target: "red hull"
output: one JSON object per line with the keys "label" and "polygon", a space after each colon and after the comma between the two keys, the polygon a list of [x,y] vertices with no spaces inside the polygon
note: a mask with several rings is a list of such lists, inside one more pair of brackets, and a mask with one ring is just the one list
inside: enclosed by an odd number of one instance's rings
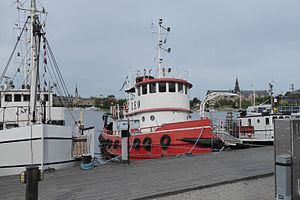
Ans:
{"label": "red hull", "polygon": [[[216,139],[213,134],[211,121],[207,119],[202,120],[197,120],[184,122],[165,124],[155,130],[155,131],[147,133],[141,133],[130,136],[130,159],[133,160],[149,159],[174,156],[184,154],[198,154],[207,153],[212,151],[212,147],[210,141]],[[104,156],[108,158],[117,156],[121,155],[121,137],[119,136],[109,134],[105,129],[101,136],[102,150]],[[137,144],[138,139],[140,141],[140,145]],[[151,140],[151,145],[148,141]],[[144,141],[148,140],[147,142]]]}

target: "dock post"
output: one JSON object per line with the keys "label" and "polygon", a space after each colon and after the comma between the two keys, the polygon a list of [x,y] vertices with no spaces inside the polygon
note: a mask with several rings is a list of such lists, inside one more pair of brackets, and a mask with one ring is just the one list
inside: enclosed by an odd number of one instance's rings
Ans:
{"label": "dock post", "polygon": [[26,171],[22,172],[20,175],[20,182],[22,183],[26,183],[26,200],[38,200],[38,182],[42,180],[43,178],[43,172],[41,171],[37,165],[31,165],[26,167]]}

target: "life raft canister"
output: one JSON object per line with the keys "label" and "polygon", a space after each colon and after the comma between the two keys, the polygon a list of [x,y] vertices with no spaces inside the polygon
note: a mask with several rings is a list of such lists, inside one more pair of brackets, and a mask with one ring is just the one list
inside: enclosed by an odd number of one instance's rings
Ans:
{"label": "life raft canister", "polygon": [[139,150],[141,145],[139,144],[141,144],[141,140],[139,138],[135,138],[133,141],[133,148],[137,149],[138,150]]}
{"label": "life raft canister", "polygon": [[163,150],[166,150],[169,146],[171,142],[171,137],[168,135],[163,135],[160,140],[160,145]]}
{"label": "life raft canister", "polygon": [[115,140],[113,147],[115,149],[117,149],[119,146],[119,140]]}
{"label": "life raft canister", "polygon": [[151,151],[152,141],[153,140],[149,137],[146,137],[144,138],[142,143],[144,148],[145,148],[146,151]]}

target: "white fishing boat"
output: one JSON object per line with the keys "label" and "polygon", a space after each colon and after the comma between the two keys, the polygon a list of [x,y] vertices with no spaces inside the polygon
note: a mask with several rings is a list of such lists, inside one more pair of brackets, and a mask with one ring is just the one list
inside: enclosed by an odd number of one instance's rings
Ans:
{"label": "white fishing boat", "polygon": [[292,115],[288,114],[277,113],[273,112],[271,103],[266,105],[261,105],[253,106],[249,107],[246,111],[241,113],[241,115],[238,119],[239,123],[239,135],[238,133],[239,138],[245,143],[268,144],[273,144],[274,140],[274,121],[282,119],[288,119],[292,118]]}
{"label": "white fishing boat", "polygon": [[[19,12],[23,12],[26,15],[23,26],[20,19],[16,24],[16,30],[20,31],[15,46],[0,78],[0,100],[0,176],[17,174],[24,170],[26,166],[33,165],[38,165],[42,170],[50,168],[55,169],[65,168],[73,164],[76,158],[83,153],[89,153],[93,155],[94,147],[93,148],[94,128],[84,129],[82,123],[72,123],[77,124],[77,128],[73,127],[68,127],[65,125],[66,113],[72,114],[68,108],[62,107],[60,105],[68,102],[68,93],[47,39],[45,29],[45,22],[43,16],[48,14],[44,8],[38,10],[36,4],[36,0],[31,0],[29,9],[24,8],[22,4],[17,1]],[[46,80],[47,77],[57,78],[55,82]],[[7,69],[13,65],[14,60],[17,68],[10,70]],[[15,71],[13,77],[6,74],[10,71]],[[55,101],[61,102],[57,107]],[[84,146],[78,149],[79,143]]]}

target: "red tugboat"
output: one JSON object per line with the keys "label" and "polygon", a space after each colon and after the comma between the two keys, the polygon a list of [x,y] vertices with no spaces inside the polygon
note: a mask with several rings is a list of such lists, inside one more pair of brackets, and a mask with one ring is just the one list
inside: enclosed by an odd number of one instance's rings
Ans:
{"label": "red tugboat", "polygon": [[185,71],[172,68],[161,68],[162,62],[161,51],[165,51],[170,52],[170,49],[166,49],[163,45],[167,39],[161,36],[167,36],[170,30],[162,25],[162,19],[160,19],[158,29],[158,68],[154,69],[138,71],[135,77],[131,80],[126,81],[127,88],[125,91],[128,95],[127,101],[123,106],[115,105],[111,107],[111,112],[103,115],[103,119],[104,123],[103,132],[99,138],[101,144],[101,150],[105,158],[112,158],[121,155],[121,130],[123,124],[129,124],[129,154],[131,160],[135,160],[156,158],[174,156],[184,154],[198,154],[212,152],[212,149],[221,148],[223,144],[220,139],[213,134],[212,123],[210,119],[191,120],[192,111],[190,110],[189,97],[189,91],[193,85],[187,81],[187,75]]}

